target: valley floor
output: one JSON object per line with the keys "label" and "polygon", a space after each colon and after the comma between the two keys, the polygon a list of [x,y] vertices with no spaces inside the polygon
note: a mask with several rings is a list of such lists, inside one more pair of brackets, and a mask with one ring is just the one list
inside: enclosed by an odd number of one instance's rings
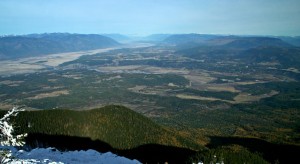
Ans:
{"label": "valley floor", "polygon": [[[177,51],[176,47],[168,46],[158,46],[142,45],[136,48],[110,49],[49,55],[45,57],[21,59],[17,61],[0,61],[0,109],[7,109],[14,105],[25,105],[28,110],[61,109],[86,110],[114,104],[125,106],[149,118],[164,129],[181,137],[190,142],[184,146],[193,149],[199,145],[208,147],[212,145],[224,146],[222,139],[232,137],[240,141],[239,138],[252,139],[254,138],[274,144],[291,145],[300,146],[300,136],[299,132],[300,122],[300,75],[297,65],[284,65],[277,61],[266,62],[262,61],[249,62],[230,53],[228,56],[210,56],[214,48],[202,48],[194,50]],[[244,149],[250,146],[239,143],[229,143],[235,150],[237,145],[241,145]],[[173,139],[171,143],[179,145],[183,142]],[[217,53],[226,54],[225,50],[216,49]],[[82,125],[81,129],[89,131],[90,129]],[[284,48],[282,52],[288,52]],[[252,149],[253,153],[258,149]],[[274,162],[273,156],[270,161]],[[259,149],[265,151],[270,149]],[[69,124],[65,127],[73,126]],[[129,143],[134,143],[131,139]]]}

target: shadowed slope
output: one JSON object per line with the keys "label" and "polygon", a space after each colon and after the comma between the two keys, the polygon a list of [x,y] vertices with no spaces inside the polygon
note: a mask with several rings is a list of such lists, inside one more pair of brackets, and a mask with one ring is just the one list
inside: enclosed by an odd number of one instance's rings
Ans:
{"label": "shadowed slope", "polygon": [[16,121],[17,125],[20,125],[19,131],[30,133],[37,133],[51,135],[78,136],[76,137],[87,137],[93,140],[100,140],[109,144],[114,148],[121,149],[128,149],[147,144],[154,144],[169,145],[181,147],[197,147],[194,143],[179,136],[174,132],[169,131],[156,124],[149,119],[129,109],[122,106],[107,106],[102,108],[84,111],[58,110],[51,110],[35,111],[23,112],[19,114]]}

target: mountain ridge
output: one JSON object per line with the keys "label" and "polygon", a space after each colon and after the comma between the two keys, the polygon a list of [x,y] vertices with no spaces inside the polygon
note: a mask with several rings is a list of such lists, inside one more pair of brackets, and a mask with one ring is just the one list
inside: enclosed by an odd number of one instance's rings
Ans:
{"label": "mountain ridge", "polygon": [[202,34],[195,34],[191,33],[193,34],[175,34],[168,37],[162,41],[162,43],[169,44],[177,45],[177,46],[181,45],[192,44],[200,46],[225,46],[235,48],[251,48],[263,45],[274,46],[279,46],[290,47],[294,46],[284,41],[280,38],[265,36],[251,36],[229,35],[224,35]]}
{"label": "mountain ridge", "polygon": [[181,147],[187,147],[189,142],[194,143],[191,141],[187,140],[155,123],[150,119],[127,108],[122,106],[111,105],[100,108],[89,110],[80,111],[68,110],[51,110],[29,111],[23,112],[19,114],[15,121],[20,126],[19,130],[23,133],[35,134],[38,133],[48,135],[60,135],[82,137],[88,137],[94,140],[100,140],[109,144],[114,148],[121,149],[128,149],[147,144],[152,144],[169,145]]}
{"label": "mountain ridge", "polygon": [[55,53],[70,52],[75,51],[90,50],[95,49],[112,47],[120,45],[117,41],[105,36],[94,34],[80,34],[58,33],[51,33],[49,34],[34,34],[18,36],[9,36],[0,38],[0,59],[11,59],[27,57],[37,56]]}

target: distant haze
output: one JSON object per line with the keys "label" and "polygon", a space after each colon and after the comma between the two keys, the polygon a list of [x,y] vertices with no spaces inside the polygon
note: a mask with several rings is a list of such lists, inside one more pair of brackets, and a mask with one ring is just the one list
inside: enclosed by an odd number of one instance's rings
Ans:
{"label": "distant haze", "polygon": [[133,35],[146,35],[158,33],[196,33],[219,34],[258,35],[300,35],[300,0],[174,0],[95,0],[74,0],[70,1],[64,0],[53,0],[49,1],[31,0],[24,1],[16,0],[0,0],[0,35],[18,34],[62,32],[79,33],[117,33]]}

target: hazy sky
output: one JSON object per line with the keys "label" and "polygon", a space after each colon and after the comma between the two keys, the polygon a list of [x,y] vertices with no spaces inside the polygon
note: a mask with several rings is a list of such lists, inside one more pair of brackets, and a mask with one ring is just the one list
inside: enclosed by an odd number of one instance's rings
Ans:
{"label": "hazy sky", "polygon": [[146,35],[156,33],[202,33],[225,34],[284,35],[300,35],[300,0],[68,0],[0,0],[0,34],[22,34],[52,32],[89,33],[116,33],[142,35]]}

